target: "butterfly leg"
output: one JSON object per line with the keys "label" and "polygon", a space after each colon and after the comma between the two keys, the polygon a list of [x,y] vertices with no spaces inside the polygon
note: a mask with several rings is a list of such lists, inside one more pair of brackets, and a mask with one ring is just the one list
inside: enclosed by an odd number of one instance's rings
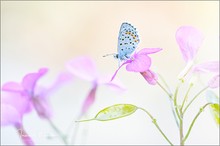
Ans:
{"label": "butterfly leg", "polygon": [[126,54],[125,57],[127,59],[131,58],[130,57],[130,55]]}

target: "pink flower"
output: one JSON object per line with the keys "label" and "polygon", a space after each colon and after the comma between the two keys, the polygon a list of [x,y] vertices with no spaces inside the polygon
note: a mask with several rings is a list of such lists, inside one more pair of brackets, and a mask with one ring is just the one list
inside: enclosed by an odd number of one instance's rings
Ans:
{"label": "pink flower", "polygon": [[[16,131],[23,131],[26,133],[25,131],[23,127],[22,120],[22,118],[24,114],[29,112],[30,110],[30,106],[29,102],[25,97],[18,93],[12,93],[8,92],[10,93],[2,93],[1,100],[1,126],[5,126],[12,125],[18,130]],[[34,143],[31,138],[26,134],[26,136],[25,137],[21,135],[20,136],[22,140],[25,145],[34,145]]]}
{"label": "pink flower", "polygon": [[141,72],[141,74],[149,84],[154,85],[156,85],[158,78],[157,74],[150,70],[143,72]]}
{"label": "pink flower", "polygon": [[82,79],[86,80],[92,83],[92,87],[83,103],[80,115],[82,115],[88,111],[88,110],[95,101],[96,96],[96,92],[99,85],[104,85],[114,89],[120,92],[121,91],[125,90],[122,84],[118,81],[112,82],[114,83],[109,83],[108,80],[109,79],[108,76],[102,76],[99,74],[94,61],[90,58],[86,56],[82,56],[73,59],[66,63],[66,66],[69,71],[75,76]]}
{"label": "pink flower", "polygon": [[47,73],[48,69],[46,68],[41,68],[38,72],[34,73],[30,73],[25,76],[24,77],[21,83],[14,82],[10,82],[6,83],[2,86],[1,107],[1,126],[5,126],[12,125],[17,129],[25,145],[33,145],[33,141],[31,139],[26,133],[23,127],[22,121],[23,117],[25,114],[30,112],[33,108],[34,107],[40,117],[48,119],[51,115],[51,110],[50,106],[48,102],[48,96],[61,85],[65,82],[70,79],[71,75],[70,77],[67,73],[61,73],[57,79],[54,84],[53,84],[48,88],[44,88],[36,85],[38,81],[42,77]]}
{"label": "pink flower", "polygon": [[126,65],[126,70],[132,72],[139,72],[149,84],[154,85],[156,84],[158,78],[156,74],[152,71],[150,70],[151,62],[151,58],[147,55],[149,54],[156,53],[162,50],[161,48],[145,48],[136,53],[134,53],[134,55],[129,58],[131,59],[126,60],[116,71],[113,76],[112,75],[111,81],[113,81],[117,73],[122,66]]}
{"label": "pink flower", "polygon": [[198,74],[206,73],[210,73],[214,74],[212,78],[208,81],[208,86],[211,88],[218,88],[219,86],[219,61],[209,61],[211,62],[207,62],[194,65],[191,72],[194,73],[200,73]]}
{"label": "pink flower", "polygon": [[34,92],[36,83],[47,71],[47,69],[46,68],[42,68],[36,73],[31,73],[26,75],[23,79],[21,83],[13,82],[9,82],[5,83],[2,87],[2,91],[3,95],[1,99],[2,100],[1,104],[7,105],[5,107],[13,109],[14,111],[15,112],[11,114],[15,114],[21,118],[16,118],[16,116],[14,115],[10,115],[7,110],[2,110],[2,114],[4,115],[2,118],[1,125],[20,124],[21,124],[22,118],[24,114],[30,112],[32,109],[32,97],[35,98],[34,96]]}
{"label": "pink flower", "polygon": [[189,26],[183,26],[179,28],[176,33],[176,40],[178,44],[184,60],[188,63],[189,62],[194,61],[195,58],[197,54],[198,50],[200,47],[202,43],[204,38],[201,32],[196,29],[196,28]]}
{"label": "pink flower", "polygon": [[[7,104],[13,107],[19,114],[21,118],[20,119],[19,117],[17,122],[21,121],[22,116],[26,113],[30,112],[32,109],[32,107],[34,107],[40,117],[45,118],[50,118],[51,114],[51,110],[47,99],[49,95],[59,87],[63,83],[70,79],[71,75],[70,77],[67,73],[61,73],[55,82],[50,87],[46,88],[39,86],[37,86],[37,82],[47,73],[48,69],[46,68],[41,68],[38,72],[34,73],[30,73],[25,76],[24,77],[21,83],[13,82],[9,82],[5,83],[2,87],[2,91],[3,95],[1,99],[2,100],[2,104]],[[3,122],[4,124],[2,125],[9,124],[11,123],[9,122]],[[8,118],[6,115],[3,119],[3,120]],[[7,111],[2,111],[5,112],[7,113]]]}
{"label": "pink flower", "polygon": [[[18,131],[25,131],[23,127],[22,121],[23,115],[31,111],[32,107],[30,100],[30,96],[31,97],[33,93],[32,91],[35,87],[36,82],[40,77],[46,73],[47,69],[42,69],[40,70],[39,70],[38,74],[34,74],[34,73],[26,75],[23,79],[22,83],[21,84],[14,82],[9,82],[3,85],[2,89],[1,104],[1,126],[13,125],[17,130]],[[21,138],[24,144],[28,145],[32,145],[34,144],[31,138],[26,133],[26,136],[20,135]]]}
{"label": "pink flower", "polygon": [[219,86],[219,61],[212,61],[199,64],[194,64],[194,61],[196,57],[198,50],[202,44],[204,38],[201,32],[196,29],[196,28],[189,26],[183,26],[179,28],[176,33],[176,40],[178,44],[184,60],[185,60],[187,64],[183,71],[180,73],[179,78],[187,77],[186,76],[186,75],[190,76],[191,74],[196,73],[215,73],[215,76],[208,82],[209,87],[214,88]]}
{"label": "pink flower", "polygon": [[204,38],[201,32],[195,28],[190,26],[183,26],[179,28],[176,33],[176,40],[178,44],[184,60],[186,62],[186,66],[183,71],[179,74],[179,78],[181,79],[187,75],[191,69],[194,64],[194,61],[196,57],[198,50],[200,47],[202,43]]}

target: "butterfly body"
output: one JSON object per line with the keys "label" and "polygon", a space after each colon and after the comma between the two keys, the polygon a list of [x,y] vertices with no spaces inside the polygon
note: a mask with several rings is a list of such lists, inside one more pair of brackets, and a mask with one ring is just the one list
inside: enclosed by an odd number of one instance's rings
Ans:
{"label": "butterfly body", "polygon": [[126,22],[124,24],[123,22],[120,28],[118,39],[118,44],[117,48],[118,54],[115,55],[115,58],[117,58],[121,61],[128,60],[137,47],[138,43],[140,42],[139,37],[137,33],[137,31],[135,27],[130,24]]}
{"label": "butterfly body", "polygon": [[125,61],[130,58],[133,53],[137,47],[140,41],[136,28],[129,23],[125,22],[123,23],[122,23],[119,31],[118,40],[117,51],[117,55],[116,53],[112,54],[108,54],[103,57],[111,55],[115,56],[113,57],[117,59],[118,59],[119,63],[119,67],[121,62]]}

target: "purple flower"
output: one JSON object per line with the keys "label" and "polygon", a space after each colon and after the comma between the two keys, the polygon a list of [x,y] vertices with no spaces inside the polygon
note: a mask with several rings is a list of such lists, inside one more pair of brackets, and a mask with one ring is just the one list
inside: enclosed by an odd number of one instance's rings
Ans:
{"label": "purple flower", "polygon": [[86,80],[92,83],[92,87],[83,103],[80,113],[81,116],[88,111],[88,110],[94,102],[96,97],[96,92],[99,85],[104,85],[116,90],[120,92],[125,90],[122,84],[118,81],[117,81],[110,83],[108,82],[109,76],[102,76],[99,74],[94,61],[90,58],[86,56],[82,56],[73,59],[66,63],[66,66],[69,71],[75,76],[82,79]]}
{"label": "purple flower", "polygon": [[[29,102],[26,98],[26,97],[18,93],[12,93],[8,92],[10,93],[2,93],[1,100],[1,126],[5,126],[12,125],[18,130],[16,131],[22,131],[25,133],[26,133],[25,131],[23,127],[22,120],[22,118],[24,114],[29,112],[30,110],[30,106]],[[22,140],[25,145],[34,145],[34,144],[31,138],[26,134],[26,136],[25,137],[21,135],[20,136]]]}
{"label": "purple flower", "polygon": [[38,114],[41,118],[45,118],[47,119],[51,117],[51,108],[48,101],[48,96],[59,87],[63,83],[73,78],[66,73],[61,73],[57,79],[54,84],[53,84],[48,88],[44,88],[40,86],[37,86],[37,82],[47,73],[48,69],[46,68],[41,68],[38,72],[34,73],[30,73],[25,76],[24,77],[21,83],[13,82],[9,82],[5,83],[2,87],[1,106],[1,126],[5,126],[12,125],[20,132],[26,136],[22,135],[21,136],[22,139],[25,145],[33,145],[33,143],[31,139],[26,133],[23,127],[22,121],[23,117],[26,113],[28,113],[34,108]]}
{"label": "purple flower", "polygon": [[207,62],[194,65],[191,72],[194,73],[200,73],[198,74],[206,73],[210,73],[214,74],[212,78],[208,81],[208,86],[211,88],[218,88],[219,86],[219,61],[209,61],[211,62]]}
{"label": "purple flower", "polygon": [[122,66],[126,65],[126,70],[132,72],[136,72],[140,73],[149,84],[154,85],[157,83],[157,78],[158,80],[157,74],[150,70],[151,62],[151,58],[147,55],[150,54],[156,53],[162,50],[161,48],[145,48],[136,53],[134,53],[134,55],[129,58],[131,59],[126,60],[116,71],[113,76],[112,75],[111,81],[113,81],[117,73],[120,69]]}
{"label": "purple flower", "polygon": [[[47,69],[42,69],[36,74],[37,73],[32,73],[25,76],[21,84],[14,82],[9,82],[3,85],[2,89],[1,104],[1,126],[13,125],[17,130],[18,131],[22,131],[26,133],[23,127],[22,121],[24,114],[25,114],[31,111],[32,107],[31,100],[30,98],[33,94],[31,88],[34,88],[37,80],[46,73]],[[21,138],[24,144],[29,145],[33,145],[33,142],[30,137],[26,134],[26,136],[20,135]]]}
{"label": "purple flower", "polygon": [[187,76],[186,75],[190,76],[191,75],[194,73],[215,73],[215,76],[208,82],[209,87],[214,88],[219,86],[219,61],[212,61],[199,64],[194,64],[194,61],[196,57],[198,50],[202,44],[204,38],[201,32],[196,29],[196,28],[189,26],[183,26],[179,28],[176,33],[176,40],[178,44],[184,60],[185,60],[187,65],[186,66],[182,72],[180,73],[179,78],[184,79],[182,78]]}
{"label": "purple flower", "polygon": [[179,28],[176,33],[176,40],[178,44],[184,60],[188,63],[189,62],[194,61],[195,58],[197,54],[198,50],[200,47],[202,43],[204,38],[201,32],[196,29],[196,28],[189,26],[183,26]]}
{"label": "purple flower", "polygon": [[202,33],[200,31],[193,27],[189,26],[183,26],[179,28],[176,33],[176,40],[179,46],[179,48],[182,54],[183,58],[186,63],[186,66],[183,71],[179,74],[179,78],[181,78],[181,79],[187,75],[191,69],[194,64],[194,61],[196,57],[198,50],[200,47],[202,43],[204,38]]}
{"label": "purple flower", "polygon": [[[48,69],[46,68],[41,68],[38,72],[34,73],[30,73],[25,76],[24,77],[21,83],[13,82],[9,82],[5,83],[2,87],[2,91],[3,95],[1,99],[2,100],[2,104],[7,104],[14,108],[19,114],[21,118],[26,113],[30,112],[32,109],[34,107],[40,117],[45,118],[50,118],[51,115],[50,108],[48,101],[48,96],[61,85],[65,82],[70,79],[71,75],[70,77],[67,73],[61,73],[55,82],[49,88],[45,88],[38,85],[37,87],[37,82],[47,73]],[[11,123],[9,122],[3,122],[4,124],[2,125],[9,124]],[[8,119],[7,115],[3,120]],[[4,110],[3,113],[4,115]]]}
{"label": "purple flower", "polygon": [[[33,95],[34,95],[35,86],[37,81],[47,72],[47,69],[46,68],[42,68],[36,73],[31,73],[26,75],[23,79],[21,83],[13,82],[9,82],[5,83],[2,87],[2,93],[1,104],[5,106],[5,108],[9,108],[14,111],[13,113],[9,112],[9,114],[7,110],[2,110],[2,115],[3,115],[1,123],[1,125],[20,124],[22,123],[22,118],[24,114],[30,112],[32,109],[32,97],[35,98]],[[14,115],[9,115],[12,114]],[[18,116],[19,118],[16,117]]]}
{"label": "purple flower", "polygon": [[157,74],[150,70],[143,72],[141,72],[141,74],[149,84],[154,85],[156,85],[158,78]]}

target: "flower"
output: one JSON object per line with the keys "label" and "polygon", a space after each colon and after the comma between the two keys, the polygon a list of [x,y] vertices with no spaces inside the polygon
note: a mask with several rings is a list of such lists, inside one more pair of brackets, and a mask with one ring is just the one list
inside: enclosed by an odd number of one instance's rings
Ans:
{"label": "flower", "polygon": [[126,70],[132,72],[139,72],[145,79],[149,84],[154,85],[156,84],[158,78],[156,74],[152,71],[150,70],[151,62],[151,58],[147,55],[150,54],[156,53],[162,50],[161,48],[145,48],[136,53],[135,51],[134,55],[129,58],[131,59],[126,60],[115,72],[111,79],[111,81],[113,81],[117,73],[120,69],[122,66],[126,65]]}
{"label": "flower", "polygon": [[158,78],[157,74],[150,70],[148,70],[144,72],[141,72],[141,74],[149,84],[154,85],[157,83]]}
{"label": "flower", "polygon": [[183,26],[179,28],[176,33],[176,40],[178,44],[184,60],[185,60],[186,64],[186,66],[183,71],[179,74],[179,78],[182,79],[188,75],[189,76],[196,73],[215,73],[215,75],[208,83],[209,87],[211,88],[215,88],[219,86],[219,61],[209,61],[204,63],[198,64],[196,64],[194,63],[198,50],[202,44],[202,43],[204,39],[203,35],[200,31],[193,27],[189,26]]}
{"label": "flower", "polygon": [[18,125],[22,123],[22,118],[24,114],[30,112],[31,107],[28,100],[27,101],[26,97],[21,95],[22,94],[16,93],[2,93],[1,100],[1,126],[14,125]]}
{"label": "flower", "polygon": [[194,61],[195,58],[197,54],[198,50],[200,47],[202,43],[204,38],[202,33],[200,31],[193,27],[189,26],[183,26],[179,28],[176,33],[176,40],[178,44],[184,60],[188,63],[189,62]]}
{"label": "flower", "polygon": [[114,83],[109,83],[108,80],[109,79],[108,76],[102,76],[99,74],[94,61],[89,57],[85,56],[82,56],[75,58],[66,63],[66,66],[70,73],[71,73],[76,77],[83,79],[90,82],[92,85],[92,87],[84,101],[80,112],[80,116],[81,116],[88,111],[88,110],[92,105],[95,101],[97,88],[101,85],[105,85],[116,90],[120,92],[125,90],[122,84],[118,81],[112,82]]}
{"label": "flower", "polygon": [[29,145],[34,145],[33,141],[32,140],[25,131],[23,127],[22,121],[24,114],[25,114],[31,111],[32,107],[29,97],[33,94],[31,88],[34,88],[37,80],[46,73],[47,69],[42,69],[36,74],[32,73],[25,76],[21,84],[14,82],[9,82],[3,85],[2,89],[1,104],[1,126],[5,126],[12,125],[20,132],[25,133],[25,137],[24,135],[19,133],[22,140],[24,144]]}
{"label": "flower", "polygon": [[204,38],[202,33],[200,31],[193,27],[189,26],[182,26],[177,30],[176,35],[176,40],[179,46],[180,51],[181,51],[183,58],[186,63],[186,66],[184,70],[180,73],[179,78],[182,78],[186,76],[186,75],[189,71],[193,65],[197,54],[198,50],[200,47],[202,43]]}
{"label": "flower", "polygon": [[[13,82],[9,82],[5,83],[2,87],[2,91],[1,104],[2,104],[4,108],[2,110],[1,115],[2,113],[2,118],[1,125],[9,125],[14,124],[14,125],[23,123],[22,122],[22,119],[23,115],[31,111],[32,109],[32,102],[31,98],[33,97],[34,93],[35,86],[37,81],[47,72],[47,69],[46,68],[42,68],[36,73],[31,73],[26,75],[23,79],[21,83]],[[8,112],[10,111],[5,109],[12,109],[10,110],[14,112]]]}
{"label": "flower", "polygon": [[218,88],[219,86],[219,61],[211,61],[207,62],[194,65],[192,69],[192,73],[202,74],[203,73],[212,73],[214,74],[212,78],[208,81],[208,86],[211,88]]}
{"label": "flower", "polygon": [[[50,105],[49,107],[48,99],[47,99],[49,95],[65,82],[69,80],[71,76],[70,76],[66,73],[61,73],[56,80],[50,87],[46,88],[41,86],[37,86],[37,82],[47,73],[48,69],[46,68],[40,68],[38,72],[34,73],[30,73],[25,76],[24,77],[21,83],[13,82],[9,82],[5,83],[2,87],[2,92],[6,95],[1,98],[3,104],[4,103],[8,103],[17,110],[22,118],[23,114],[27,113],[32,110],[32,107],[34,107],[40,117],[45,118],[50,118],[51,114]],[[21,99],[19,100],[16,99]]]}
{"label": "flower", "polygon": [[7,126],[12,125],[17,129],[24,144],[28,145],[32,145],[34,144],[30,137],[27,135],[23,127],[22,121],[23,117],[25,114],[30,112],[33,108],[34,107],[40,117],[43,118],[49,119],[51,115],[51,109],[48,100],[49,95],[65,82],[72,78],[73,77],[66,73],[61,73],[56,80],[50,87],[46,88],[39,86],[37,86],[37,82],[47,73],[48,69],[46,68],[41,68],[38,72],[32,73],[25,75],[21,83],[13,82],[9,82],[5,83],[2,87],[1,106],[1,126]]}
{"label": "flower", "polygon": [[34,145],[34,143],[32,139],[28,135],[25,131],[23,127],[22,120],[22,118],[24,114],[29,112],[30,110],[30,105],[28,101],[25,97],[18,93],[9,93],[11,92],[2,94],[1,99],[1,126],[4,126],[13,125],[17,130],[19,132],[25,133],[26,136],[24,136],[20,134],[20,136],[22,140],[25,145]]}

